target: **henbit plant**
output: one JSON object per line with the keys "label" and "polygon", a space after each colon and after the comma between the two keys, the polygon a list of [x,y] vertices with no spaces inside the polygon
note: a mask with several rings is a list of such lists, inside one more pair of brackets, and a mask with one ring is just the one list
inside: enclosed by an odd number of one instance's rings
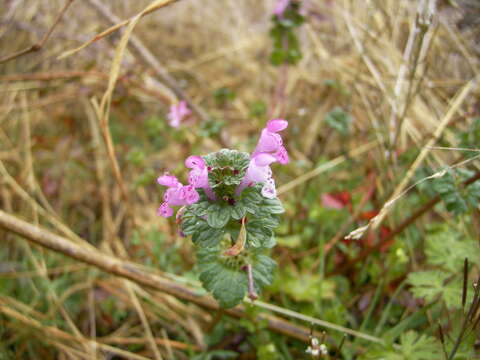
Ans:
{"label": "henbit plant", "polygon": [[289,162],[288,155],[279,132],[288,127],[288,121],[281,119],[269,120],[262,132],[258,143],[252,155],[235,150],[225,149],[203,156],[189,156],[184,163],[190,170],[187,185],[181,184],[176,177],[167,173],[157,179],[158,183],[168,187],[164,195],[164,201],[157,213],[165,218],[174,215],[171,206],[182,206],[176,216],[183,236],[190,236],[195,246],[201,281],[206,290],[210,291],[221,306],[227,308],[235,306],[242,301],[247,293],[250,299],[256,299],[261,289],[272,282],[275,263],[268,255],[268,251],[275,245],[273,230],[279,225],[278,215],[285,210],[276,195],[275,184],[270,166],[274,162],[285,164]]}
{"label": "henbit plant", "polygon": [[304,18],[300,13],[300,4],[296,1],[289,1],[279,0],[277,6],[272,17],[272,27],[270,31],[270,35],[273,41],[274,48],[271,54],[270,61],[273,65],[277,66],[285,64],[295,65],[302,57],[299,41],[295,33],[295,29],[303,24]]}

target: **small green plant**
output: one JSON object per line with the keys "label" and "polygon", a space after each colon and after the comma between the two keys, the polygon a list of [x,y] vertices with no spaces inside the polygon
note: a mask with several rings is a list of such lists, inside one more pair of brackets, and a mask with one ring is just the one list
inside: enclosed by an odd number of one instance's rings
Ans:
{"label": "small green plant", "polygon": [[272,282],[275,263],[268,255],[268,251],[275,245],[273,230],[279,225],[278,215],[285,210],[276,195],[275,184],[270,166],[273,162],[288,163],[288,155],[278,132],[284,130],[288,124],[286,120],[275,119],[268,122],[252,155],[240,151],[225,149],[203,156],[190,156],[185,163],[191,170],[189,176],[189,185],[182,185],[174,176],[166,174],[158,178],[158,183],[169,188],[164,195],[164,201],[157,213],[165,218],[174,215],[171,206],[183,206],[177,214],[177,220],[180,224],[181,235],[190,236],[195,246],[197,256],[199,275],[204,287],[217,299],[222,307],[228,308],[236,305],[242,301],[247,293],[251,300],[256,299],[262,288]]}
{"label": "small green plant", "polygon": [[333,129],[337,131],[344,136],[348,135],[350,130],[350,125],[352,122],[352,117],[340,107],[336,107],[328,113],[325,117],[325,123]]}
{"label": "small green plant", "polygon": [[270,61],[273,65],[277,66],[285,64],[294,65],[302,58],[299,41],[294,30],[304,24],[304,17],[299,13],[300,7],[300,3],[296,1],[287,2],[283,1],[284,5],[280,8],[276,9],[275,13],[272,17],[272,27],[270,31],[270,35],[273,41],[273,45],[274,47],[270,57]]}

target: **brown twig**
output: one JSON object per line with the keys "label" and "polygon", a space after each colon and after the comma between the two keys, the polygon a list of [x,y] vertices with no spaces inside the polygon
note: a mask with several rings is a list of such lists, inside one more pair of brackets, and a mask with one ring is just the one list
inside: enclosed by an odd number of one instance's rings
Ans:
{"label": "brown twig", "polygon": [[[34,243],[80,261],[94,266],[104,271],[130,280],[140,285],[164,292],[183,300],[189,301],[204,308],[212,310],[218,310],[219,306],[212,298],[199,295],[192,289],[156,275],[147,271],[137,264],[120,260],[101,251],[95,251],[76,244],[63,237],[54,234],[49,231],[8,214],[0,209],[0,228],[17,234]],[[268,322],[268,328],[273,331],[303,341],[307,341],[309,332],[307,328],[292,323],[279,317],[263,314],[259,318]],[[224,309],[227,315],[240,318],[246,314],[243,305],[230,309]]]}
{"label": "brown twig", "polygon": [[0,59],[0,64],[7,62],[16,58],[27,54],[32,52],[36,52],[42,49],[61,20],[63,16],[74,0],[67,0],[64,6],[57,15],[52,25],[40,41],[22,50],[12,54],[6,56]]}

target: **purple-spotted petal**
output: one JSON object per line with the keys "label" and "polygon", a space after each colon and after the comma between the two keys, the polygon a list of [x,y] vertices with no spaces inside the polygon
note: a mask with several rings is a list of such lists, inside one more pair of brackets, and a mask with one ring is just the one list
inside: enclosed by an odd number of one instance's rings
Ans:
{"label": "purple-spotted petal", "polygon": [[185,164],[187,168],[193,169],[197,168],[202,169],[205,167],[205,162],[203,158],[199,156],[190,156],[185,160]]}
{"label": "purple-spotted petal", "polygon": [[249,182],[253,181],[254,182],[263,182],[270,178],[272,176],[272,172],[271,171],[270,166],[266,165],[262,166],[257,165],[255,159],[252,159],[247,170],[246,179]]}
{"label": "purple-spotted petal", "polygon": [[198,193],[192,185],[190,185],[182,187],[181,192],[181,196],[184,200],[186,203],[186,205],[190,205],[197,202],[198,201],[200,197]]}
{"label": "purple-spotted petal", "polygon": [[269,198],[275,198],[276,196],[276,192],[275,183],[272,177],[265,182],[261,192],[264,197]]}
{"label": "purple-spotted petal", "polygon": [[173,215],[173,209],[169,207],[168,203],[165,202],[161,204],[161,205],[157,210],[157,215],[167,218]]}
{"label": "purple-spotted petal", "polygon": [[263,129],[258,143],[254,153],[256,154],[261,153],[267,153],[276,152],[282,144],[282,139],[280,135],[276,133],[272,132],[271,133],[267,128]]}
{"label": "purple-spotted petal", "polygon": [[289,158],[288,153],[285,147],[283,146],[281,146],[275,155],[276,159],[279,163],[284,165],[288,163],[289,162]]}

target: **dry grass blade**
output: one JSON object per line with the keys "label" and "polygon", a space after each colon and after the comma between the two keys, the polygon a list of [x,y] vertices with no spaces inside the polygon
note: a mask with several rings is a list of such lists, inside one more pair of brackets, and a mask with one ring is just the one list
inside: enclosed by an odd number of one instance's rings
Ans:
{"label": "dry grass blade", "polygon": [[57,342],[60,340],[77,343],[84,346],[89,345],[94,345],[100,349],[121,356],[131,359],[140,360],[148,360],[148,358],[120,349],[104,344],[83,338],[79,338],[55,327],[51,326],[47,326],[36,320],[31,317],[26,316],[7,306],[0,304],[0,312],[9,317],[13,318],[26,326],[30,327],[39,331],[39,336],[43,337],[47,334],[46,341]]}
{"label": "dry grass blade", "polygon": [[360,238],[368,230],[370,226],[375,229],[379,226],[387,215],[393,205],[402,195],[408,184],[416,171],[422,163],[444,130],[467,97],[477,84],[477,80],[473,79],[465,85],[453,100],[450,107],[438,126],[432,137],[422,149],[422,150],[410,167],[401,181],[397,186],[387,202],[385,202],[378,215],[371,219],[368,224],[351,232],[348,236],[350,238]]}
{"label": "dry grass blade", "polygon": [[[94,37],[77,48],[66,51],[59,55],[59,59],[62,59],[68,57],[85,48],[95,42],[119,30],[123,27],[131,24],[132,21],[138,21],[142,17],[151,13],[178,0],[157,0],[151,4],[141,12],[135,16],[116,25],[112,26]],[[139,18],[136,20],[134,19]]]}
{"label": "dry grass blade", "polygon": [[348,153],[348,157],[344,155],[339,156],[325,163],[310,171],[303,174],[297,178],[279,187],[276,194],[280,195],[289,191],[294,188],[315,177],[326,171],[327,171],[337,166],[347,160],[347,158],[353,158],[359,156],[368,151],[371,150],[377,146],[377,142],[371,142],[358,147],[352,150]]}
{"label": "dry grass blade", "polygon": [[64,6],[57,15],[52,25],[49,30],[48,30],[40,41],[22,50],[12,54],[0,59],[0,64],[10,61],[14,59],[32,52],[40,51],[46,43],[57,26],[60,22],[63,16],[74,0],[67,0]]}
{"label": "dry grass blade", "polygon": [[[65,239],[39,227],[30,224],[0,210],[0,227],[19,235],[30,241],[75,259],[89,264],[114,275],[122,277],[144,286],[170,294],[180,299],[189,301],[204,308],[212,310],[218,310],[219,306],[213,299],[199,295],[193,290],[183,285],[176,283],[144,270],[136,264],[120,260],[97,250],[93,252],[72,243]],[[259,319],[267,321],[269,330],[304,341],[308,341],[309,330],[305,327],[291,323],[281,318],[268,315],[260,315]],[[257,306],[285,314],[291,317],[311,322],[315,320],[318,324],[333,330],[342,331],[369,341],[382,342],[381,338],[377,338],[320,320],[305,316],[294,311],[284,309],[280,307],[259,302]],[[226,309],[225,313],[236,318],[245,316],[245,310],[241,305],[231,309]]]}

